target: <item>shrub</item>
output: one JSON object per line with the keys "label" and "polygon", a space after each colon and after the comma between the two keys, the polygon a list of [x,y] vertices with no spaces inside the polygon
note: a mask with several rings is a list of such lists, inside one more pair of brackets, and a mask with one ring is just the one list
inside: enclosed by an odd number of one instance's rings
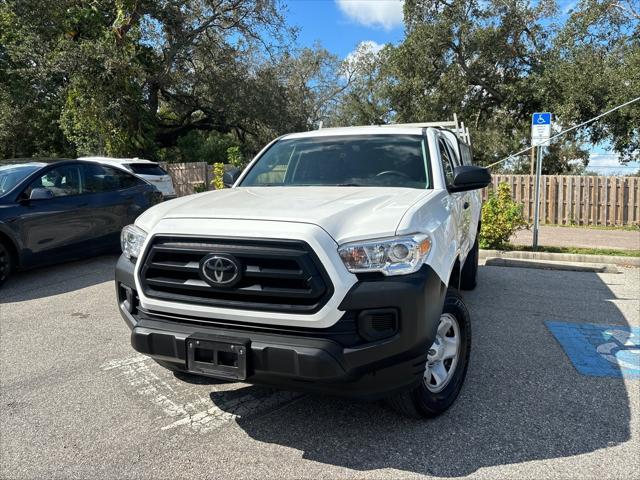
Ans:
{"label": "shrub", "polygon": [[505,247],[513,234],[520,229],[529,228],[523,217],[522,212],[523,205],[516,202],[512,199],[511,189],[507,183],[499,183],[497,190],[497,194],[494,190],[490,190],[488,199],[484,204],[482,210],[482,220],[480,236],[480,248],[500,249]]}
{"label": "shrub", "polygon": [[201,193],[207,191],[207,187],[206,187],[205,183],[198,183],[193,186],[194,193]]}
{"label": "shrub", "polygon": [[223,163],[213,163],[213,178],[211,183],[217,191],[224,188],[223,176],[225,171]]}
{"label": "shrub", "polygon": [[233,166],[238,168],[242,168],[246,165],[239,146],[232,146],[227,148],[226,152],[227,158],[227,162]]}

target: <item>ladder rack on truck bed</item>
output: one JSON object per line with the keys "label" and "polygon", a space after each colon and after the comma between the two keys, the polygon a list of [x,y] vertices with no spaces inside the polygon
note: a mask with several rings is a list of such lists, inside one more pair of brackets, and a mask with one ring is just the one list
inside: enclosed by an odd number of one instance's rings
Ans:
{"label": "ladder rack on truck bed", "polygon": [[414,127],[425,128],[429,127],[440,128],[444,128],[450,130],[462,141],[471,146],[470,136],[468,127],[465,127],[464,122],[459,122],[456,114],[454,113],[452,121],[430,122],[405,123],[397,124],[380,125],[380,126],[399,127],[397,126],[410,127]]}

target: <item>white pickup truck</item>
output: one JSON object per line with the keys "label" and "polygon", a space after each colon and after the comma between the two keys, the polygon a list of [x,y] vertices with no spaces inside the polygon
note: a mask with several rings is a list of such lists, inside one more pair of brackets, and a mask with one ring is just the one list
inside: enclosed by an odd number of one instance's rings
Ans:
{"label": "white pickup truck", "polygon": [[328,129],[285,135],[268,144],[242,172],[232,172],[225,178],[233,187],[170,200],[148,210],[122,232],[123,253],[116,268],[116,289],[120,312],[132,331],[132,347],[169,369],[230,380],[371,399],[388,398],[392,406],[412,417],[432,417],[446,410],[456,398],[464,380],[469,359],[471,336],[469,314],[458,290],[475,288],[478,259],[478,236],[481,205],[479,190],[490,182],[488,170],[471,165],[470,147],[455,132],[431,126],[400,125]]}

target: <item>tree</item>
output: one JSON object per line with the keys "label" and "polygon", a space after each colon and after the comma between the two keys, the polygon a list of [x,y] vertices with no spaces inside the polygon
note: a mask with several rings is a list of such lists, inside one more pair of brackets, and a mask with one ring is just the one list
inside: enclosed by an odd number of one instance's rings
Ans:
{"label": "tree", "polygon": [[274,136],[293,130],[306,130],[323,118],[345,85],[339,77],[339,60],[320,48],[298,50],[292,47],[295,32],[285,24],[279,0],[130,0],[79,2],[71,0],[11,0],[0,3],[0,152],[1,156],[70,155],[92,153],[188,160],[201,159],[200,155],[217,155],[231,146],[240,145],[245,153],[253,152]]}
{"label": "tree", "polygon": [[346,58],[341,67],[343,77],[347,83],[347,87],[341,98],[331,123],[338,126],[361,125],[373,125],[390,123],[394,118],[394,113],[389,100],[387,67],[388,63],[388,50],[371,42],[362,42],[351,55]]}
{"label": "tree", "polygon": [[[554,38],[553,48],[547,53],[545,68],[540,77],[540,88],[544,93],[544,101],[557,115],[562,125],[566,127],[580,123],[640,95],[640,17],[636,2],[621,0],[583,0],[576,8]],[[595,143],[609,142],[620,155],[622,164],[640,157],[640,104],[636,103],[609,115],[594,123],[581,133],[580,140]]]}
{"label": "tree", "polygon": [[[531,112],[552,110],[562,128],[575,125],[618,103],[637,95],[640,70],[637,60],[639,48],[637,16],[623,14],[621,5],[630,6],[632,2],[589,0],[581,2],[565,26],[553,23],[558,6],[551,0],[532,3],[515,0],[463,0],[452,2],[445,0],[406,0],[405,6],[406,39],[389,53],[389,80],[390,102],[399,122],[442,120],[456,113],[466,120],[472,132],[475,157],[482,163],[491,163],[529,146]],[[609,118],[586,132],[575,132],[564,137],[562,143],[554,144],[545,159],[547,173],[566,173],[572,164],[585,159],[584,142],[610,140],[617,151],[630,158],[638,149],[637,111],[633,108]]]}

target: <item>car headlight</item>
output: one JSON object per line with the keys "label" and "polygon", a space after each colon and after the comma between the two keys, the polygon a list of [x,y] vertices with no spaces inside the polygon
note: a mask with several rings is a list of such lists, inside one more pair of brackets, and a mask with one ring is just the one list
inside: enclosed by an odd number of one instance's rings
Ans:
{"label": "car headlight", "polygon": [[400,275],[413,273],[420,269],[431,248],[431,241],[428,235],[422,234],[414,234],[414,235],[386,238],[374,240],[349,243],[340,246],[338,252],[347,269],[352,273],[371,272],[379,271],[386,275]]}
{"label": "car headlight", "polygon": [[123,254],[128,258],[138,258],[141,252],[143,244],[146,238],[147,233],[135,225],[128,225],[123,228],[121,232],[121,246]]}

